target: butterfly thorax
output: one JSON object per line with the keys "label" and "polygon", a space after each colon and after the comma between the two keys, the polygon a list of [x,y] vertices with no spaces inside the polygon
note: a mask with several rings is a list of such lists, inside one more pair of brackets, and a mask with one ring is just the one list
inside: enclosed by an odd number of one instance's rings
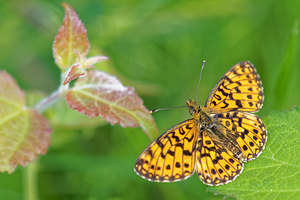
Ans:
{"label": "butterfly thorax", "polygon": [[194,101],[190,99],[189,98],[186,102],[186,103],[189,108],[189,112],[193,117],[196,121],[198,121],[200,124],[205,125],[212,123],[212,118],[209,114],[204,107],[202,107],[197,103]]}
{"label": "butterfly thorax", "polygon": [[239,147],[235,141],[237,139],[235,135],[229,134],[227,133],[231,131],[224,126],[223,126],[219,120],[214,118],[210,113],[213,111],[210,108],[202,107],[194,101],[190,99],[186,101],[187,106],[189,107],[189,111],[195,121],[195,123],[200,125],[200,132],[203,132],[204,129],[206,135],[203,137],[208,136],[212,139],[217,143],[222,145],[223,148],[229,149],[233,153],[235,157],[240,157],[240,156],[244,157],[244,155],[241,155],[242,152],[240,147]]}

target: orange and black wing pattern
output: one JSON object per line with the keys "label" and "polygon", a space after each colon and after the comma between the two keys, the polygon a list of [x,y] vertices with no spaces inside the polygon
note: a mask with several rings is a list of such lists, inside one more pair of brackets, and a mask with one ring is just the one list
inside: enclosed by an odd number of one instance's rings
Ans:
{"label": "orange and black wing pattern", "polygon": [[142,177],[150,181],[165,182],[177,181],[180,180],[185,179],[193,174],[195,166],[195,156],[196,144],[197,138],[199,134],[199,124],[195,123],[194,119],[189,119],[178,124],[168,130],[164,133],[147,147],[138,158],[135,165],[135,172]]}
{"label": "orange and black wing pattern", "polygon": [[230,151],[225,148],[221,143],[214,139],[210,136],[211,134],[206,130],[200,131],[200,137],[198,138],[196,156],[196,169],[198,176],[205,184],[210,185],[217,186],[215,185],[225,184],[232,181],[242,172],[243,168],[243,163]]}
{"label": "orange and black wing pattern", "polygon": [[244,61],[235,65],[222,77],[214,88],[211,92],[204,106],[210,108],[218,112],[234,111],[238,111],[257,112],[262,107],[264,98],[262,84],[259,76],[256,71],[255,67],[248,61]]}
{"label": "orange and black wing pattern", "polygon": [[254,114],[250,113],[234,111],[230,111],[232,112],[220,113],[215,116],[228,130],[226,134],[233,134],[236,138],[236,142],[239,146],[244,156],[242,158],[243,161],[248,161],[255,158],[259,156],[263,149],[264,149],[267,138],[267,132],[265,126],[263,122],[259,117]]}
{"label": "orange and black wing pattern", "polygon": [[193,118],[182,122],[169,129],[147,147],[137,160],[135,166],[136,173],[147,180],[162,182],[171,182],[185,179],[190,176],[196,171],[199,177],[205,184],[214,186],[228,183],[234,180],[243,170],[243,162],[246,162],[259,156],[265,146],[267,138],[267,131],[265,126],[261,119],[253,113],[261,109],[264,98],[262,84],[254,66],[248,60],[237,64],[230,68],[220,80],[211,92],[203,108],[191,99],[186,102],[191,114]]}

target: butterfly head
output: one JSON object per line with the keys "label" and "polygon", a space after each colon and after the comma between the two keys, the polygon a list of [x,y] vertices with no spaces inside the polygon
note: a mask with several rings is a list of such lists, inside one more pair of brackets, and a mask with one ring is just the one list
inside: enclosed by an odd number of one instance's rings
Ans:
{"label": "butterfly head", "polygon": [[193,116],[201,111],[201,106],[193,100],[192,99],[188,99],[186,102],[187,105],[189,109],[189,113]]}

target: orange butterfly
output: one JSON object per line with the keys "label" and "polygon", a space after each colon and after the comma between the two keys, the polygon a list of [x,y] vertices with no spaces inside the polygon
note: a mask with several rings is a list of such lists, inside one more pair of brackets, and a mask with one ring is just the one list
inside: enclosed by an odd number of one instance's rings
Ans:
{"label": "orange butterfly", "polygon": [[148,146],[137,159],[134,169],[138,175],[150,181],[165,182],[170,182],[182,180],[188,178],[196,171],[198,176],[205,184],[214,186],[228,183],[234,180],[243,170],[243,163],[258,157],[264,148],[267,138],[265,125],[260,118],[252,113],[259,111],[262,107],[264,98],[262,84],[254,66],[249,61],[244,61],[233,66],[219,81],[210,94],[206,102],[204,107],[202,107],[192,100],[187,100],[186,103],[190,113],[193,117],[178,124],[170,128]]}

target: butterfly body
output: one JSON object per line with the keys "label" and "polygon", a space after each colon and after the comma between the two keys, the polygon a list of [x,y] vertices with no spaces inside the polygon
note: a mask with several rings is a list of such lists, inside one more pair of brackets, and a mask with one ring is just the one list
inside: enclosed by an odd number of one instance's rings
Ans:
{"label": "butterfly body", "polygon": [[234,180],[243,171],[243,163],[255,158],[260,155],[265,145],[266,139],[266,129],[261,119],[257,116],[251,113],[257,111],[262,107],[263,97],[261,82],[257,73],[253,65],[249,61],[244,61],[233,66],[220,80],[209,96],[204,106],[202,107],[194,101],[189,99],[186,102],[189,112],[193,117],[174,126],[169,129],[149,145],[139,157],[136,162],[135,167],[136,173],[147,180],[161,182],[171,182],[185,179],[191,176],[195,171],[200,179],[207,185],[216,185],[225,184]]}

